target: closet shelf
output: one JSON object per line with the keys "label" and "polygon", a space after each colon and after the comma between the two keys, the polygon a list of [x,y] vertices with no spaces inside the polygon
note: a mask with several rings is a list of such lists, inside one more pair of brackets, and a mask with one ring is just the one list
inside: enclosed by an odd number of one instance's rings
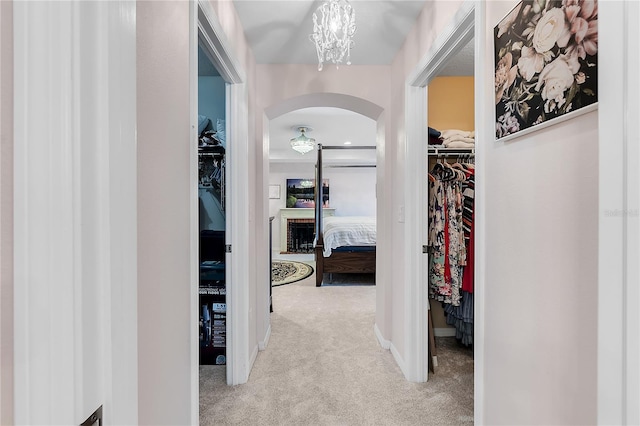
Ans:
{"label": "closet shelf", "polygon": [[428,153],[437,155],[442,154],[447,155],[445,154],[460,155],[474,155],[475,151],[475,148],[449,148],[439,145],[428,145]]}

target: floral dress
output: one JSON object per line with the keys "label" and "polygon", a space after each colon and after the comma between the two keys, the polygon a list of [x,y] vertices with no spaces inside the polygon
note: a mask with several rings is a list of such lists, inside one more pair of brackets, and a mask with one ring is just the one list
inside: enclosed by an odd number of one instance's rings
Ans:
{"label": "floral dress", "polygon": [[429,265],[429,296],[436,300],[456,306],[460,305],[463,267],[466,263],[466,251],[462,216],[464,203],[461,183],[465,178],[465,173],[437,164],[432,173],[436,180],[430,182],[429,189],[429,249],[431,255]]}

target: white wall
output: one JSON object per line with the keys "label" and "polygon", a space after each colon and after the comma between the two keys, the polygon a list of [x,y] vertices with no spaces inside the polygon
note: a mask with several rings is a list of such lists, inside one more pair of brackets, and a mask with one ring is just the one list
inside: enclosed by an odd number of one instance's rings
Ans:
{"label": "white wall", "polygon": [[[330,207],[335,209],[335,216],[376,216],[376,172],[375,168],[323,168],[323,179],[329,179],[330,193]],[[314,163],[270,163],[270,175],[269,184],[276,184],[281,186],[281,199],[269,199],[269,215],[277,217],[273,223],[273,236],[280,236],[279,209],[285,208],[286,196],[286,180],[294,178],[314,178]],[[281,250],[279,238],[274,237],[272,249]]]}
{"label": "white wall", "polygon": [[[486,274],[484,278],[486,309],[478,314],[484,316],[484,420],[485,424],[594,424],[596,420],[596,395],[598,215],[598,112],[592,112],[508,142],[494,142],[491,125],[479,141],[485,150],[484,179]],[[480,58],[493,58],[493,28],[518,2],[486,2],[486,28],[481,29],[487,51],[478,53]],[[488,88],[493,87],[493,60],[485,60],[484,65],[486,80],[476,83]],[[487,89],[487,95],[481,99],[480,107],[492,112],[494,107],[493,92]]]}

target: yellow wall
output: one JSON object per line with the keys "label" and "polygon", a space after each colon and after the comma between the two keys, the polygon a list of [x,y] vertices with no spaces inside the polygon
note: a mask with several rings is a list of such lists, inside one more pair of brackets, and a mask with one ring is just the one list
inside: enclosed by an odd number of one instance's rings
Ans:
{"label": "yellow wall", "polygon": [[[439,130],[451,129],[468,130],[474,130],[474,79],[471,75],[462,77],[435,77],[428,86],[428,126]],[[434,328],[453,328],[446,324],[444,312],[441,303],[430,300]]]}
{"label": "yellow wall", "polygon": [[435,77],[428,86],[428,126],[440,130],[450,129],[471,130],[475,130],[474,121],[474,79],[471,75],[461,77]]}

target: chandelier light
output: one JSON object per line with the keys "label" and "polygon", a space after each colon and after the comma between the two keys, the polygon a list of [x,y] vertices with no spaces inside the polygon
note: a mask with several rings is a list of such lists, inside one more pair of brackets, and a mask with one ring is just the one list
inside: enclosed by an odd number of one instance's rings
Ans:
{"label": "chandelier light", "polygon": [[290,140],[291,146],[294,150],[302,154],[305,154],[315,148],[315,139],[307,137],[305,133],[313,130],[307,126],[295,126],[294,129],[301,132],[300,135]]}
{"label": "chandelier light", "polygon": [[354,42],[352,38],[356,30],[355,19],[355,13],[352,7],[347,0],[328,0],[319,7],[313,15],[313,21],[314,27],[313,32],[310,36],[311,41],[315,43],[319,63],[318,68],[320,72],[323,68],[323,63],[331,61],[337,66],[345,60],[347,65],[351,65],[350,56],[350,51],[353,46]]}

